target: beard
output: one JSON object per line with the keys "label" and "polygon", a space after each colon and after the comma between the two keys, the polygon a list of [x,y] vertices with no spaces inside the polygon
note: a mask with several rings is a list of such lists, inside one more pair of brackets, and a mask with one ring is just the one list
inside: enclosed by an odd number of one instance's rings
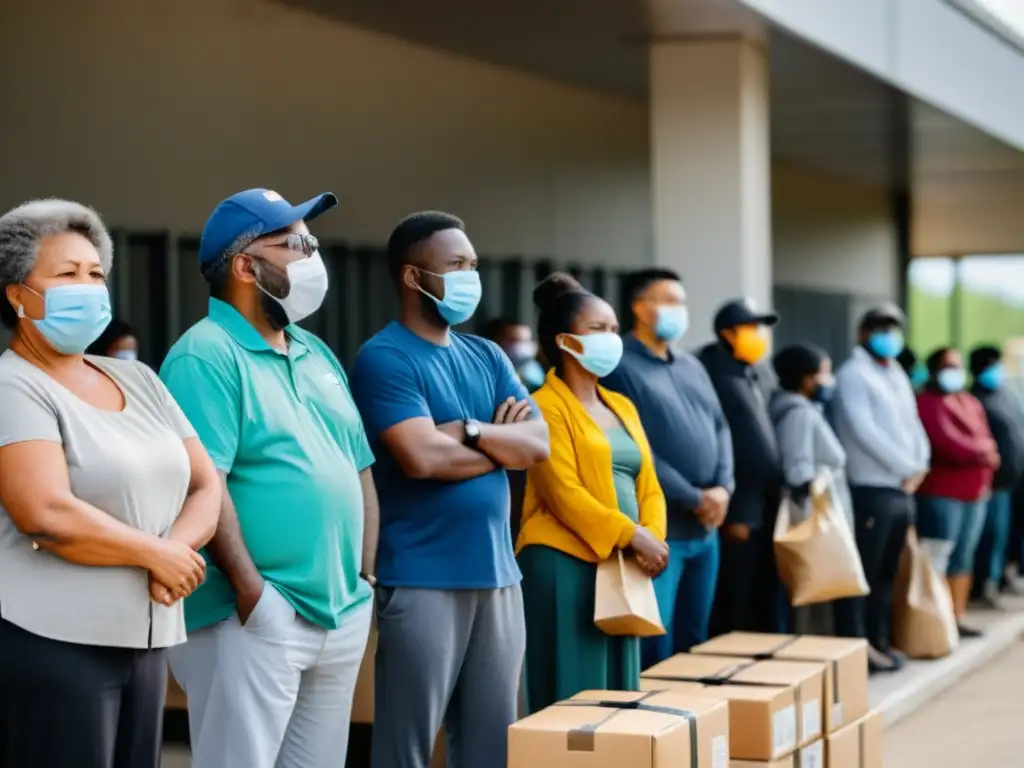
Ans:
{"label": "beard", "polygon": [[265,293],[263,293],[261,299],[263,309],[268,322],[272,329],[276,331],[282,330],[290,324],[290,322],[282,306],[273,298]]}
{"label": "beard", "polygon": [[442,317],[437,303],[435,300],[421,292],[419,295],[422,313],[425,319],[439,327],[449,327],[450,324]]}
{"label": "beard", "polygon": [[269,324],[276,331],[284,329],[290,322],[283,308],[274,297],[283,298],[287,297],[291,289],[290,283],[286,273],[281,272],[265,262],[255,262],[260,265],[255,274],[261,288],[261,304]]}

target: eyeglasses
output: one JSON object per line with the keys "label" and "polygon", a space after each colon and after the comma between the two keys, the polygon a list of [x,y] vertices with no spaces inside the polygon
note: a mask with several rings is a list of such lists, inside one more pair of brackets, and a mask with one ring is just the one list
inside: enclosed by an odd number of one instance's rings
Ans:
{"label": "eyeglasses", "polygon": [[307,257],[319,250],[319,240],[314,236],[309,234],[293,233],[289,233],[282,241],[276,242],[262,242],[258,244],[268,247],[285,248],[296,253],[300,253]]}

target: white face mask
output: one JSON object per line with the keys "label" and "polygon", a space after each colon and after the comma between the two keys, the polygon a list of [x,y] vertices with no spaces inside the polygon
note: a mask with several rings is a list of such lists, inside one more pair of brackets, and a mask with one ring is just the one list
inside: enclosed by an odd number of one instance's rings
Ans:
{"label": "white face mask", "polygon": [[278,298],[269,293],[258,283],[259,287],[282,307],[290,323],[297,323],[311,315],[321,307],[328,289],[328,275],[318,250],[307,257],[290,262],[287,266],[287,275],[290,288],[288,295],[283,298]]}
{"label": "white face mask", "polygon": [[138,357],[137,351],[133,350],[118,350],[112,356],[113,358],[125,361],[137,361]]}

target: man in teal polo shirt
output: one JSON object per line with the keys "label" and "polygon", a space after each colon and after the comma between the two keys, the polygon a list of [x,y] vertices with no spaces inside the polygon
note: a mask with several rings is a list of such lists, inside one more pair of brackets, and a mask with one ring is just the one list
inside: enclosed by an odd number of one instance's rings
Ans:
{"label": "man in teal polo shirt", "polygon": [[272,190],[255,189],[236,194],[219,204],[205,226],[199,252],[200,269],[212,288],[208,317],[189,329],[169,352],[159,374],[190,420],[225,481],[227,490],[216,535],[207,549],[207,581],[185,602],[189,641],[171,657],[172,671],[187,693],[194,768],[317,768],[345,764],[353,692],[369,631],[377,527],[377,501],[370,470],[373,458],[341,365],[322,340],[294,325],[320,308],[327,290],[327,274],[306,222],[337,204],[334,195],[324,194],[294,207]]}

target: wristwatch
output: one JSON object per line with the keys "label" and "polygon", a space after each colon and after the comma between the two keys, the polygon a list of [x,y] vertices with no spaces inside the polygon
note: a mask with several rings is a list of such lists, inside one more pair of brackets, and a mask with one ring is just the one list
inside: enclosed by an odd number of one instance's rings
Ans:
{"label": "wristwatch", "polygon": [[371,588],[375,588],[377,585],[377,578],[373,574],[365,573],[360,573],[359,575]]}
{"label": "wristwatch", "polygon": [[472,448],[476,448],[481,436],[481,431],[479,422],[473,419],[467,419],[463,421],[465,436],[463,441],[466,446]]}

